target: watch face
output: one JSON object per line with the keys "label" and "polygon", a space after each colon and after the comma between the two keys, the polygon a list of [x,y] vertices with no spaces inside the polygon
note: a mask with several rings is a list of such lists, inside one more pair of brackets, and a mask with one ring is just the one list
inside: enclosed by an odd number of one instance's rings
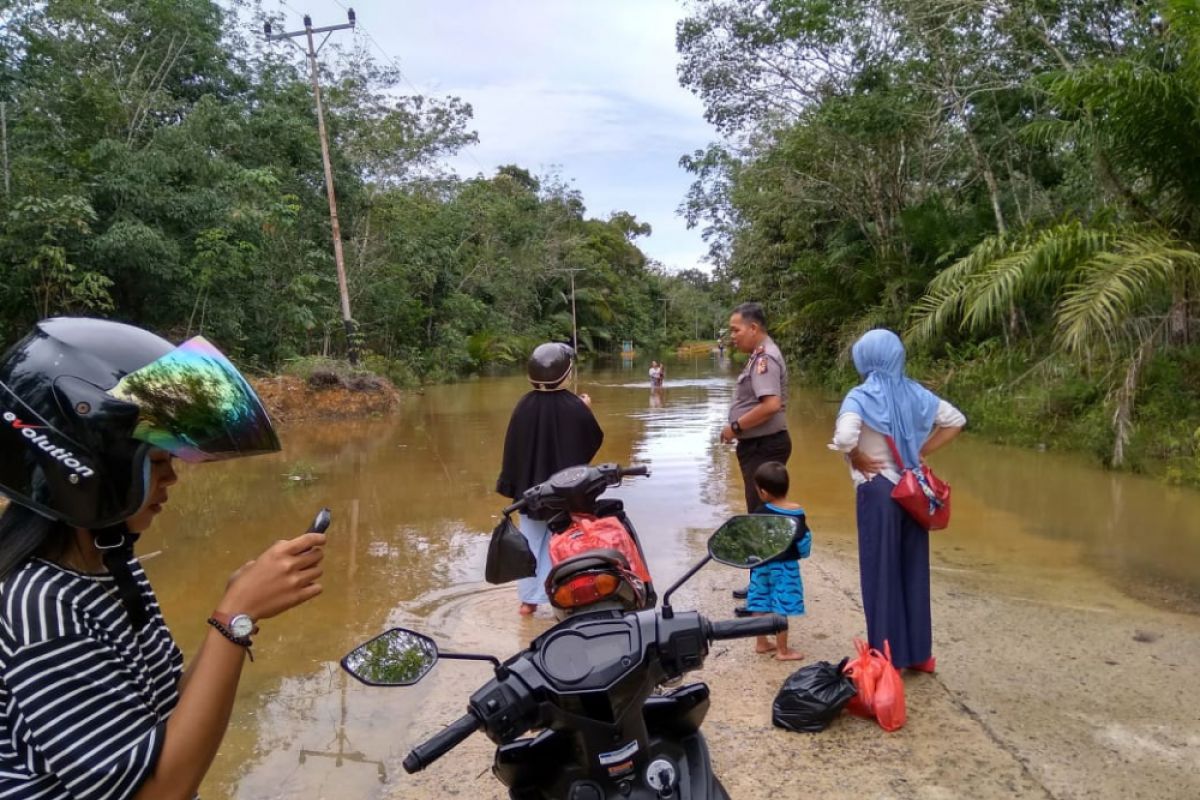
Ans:
{"label": "watch face", "polygon": [[246,614],[238,614],[233,617],[230,624],[230,630],[233,635],[239,638],[249,637],[253,631],[254,623],[252,619]]}

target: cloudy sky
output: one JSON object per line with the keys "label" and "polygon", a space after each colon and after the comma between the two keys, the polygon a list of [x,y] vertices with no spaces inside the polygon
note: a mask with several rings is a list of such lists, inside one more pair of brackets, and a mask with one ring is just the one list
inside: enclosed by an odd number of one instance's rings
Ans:
{"label": "cloudy sky", "polygon": [[678,165],[679,156],[705,146],[716,134],[703,119],[701,103],[677,84],[674,29],[684,10],[679,0],[333,0],[288,0],[280,8],[289,30],[301,27],[300,13],[311,13],[314,27],[344,22],[344,5],[355,7],[364,43],[382,60],[367,33],[387,56],[396,59],[409,82],[423,93],[458,95],[471,104],[480,142],[452,164],[462,175],[491,174],[499,164],[516,163],[540,174],[555,170],[582,192],[590,216],[606,217],[614,210],[627,210],[654,227],[652,236],[639,242],[645,252],[674,270],[698,266],[705,249],[698,230],[688,230],[676,211],[691,180]]}

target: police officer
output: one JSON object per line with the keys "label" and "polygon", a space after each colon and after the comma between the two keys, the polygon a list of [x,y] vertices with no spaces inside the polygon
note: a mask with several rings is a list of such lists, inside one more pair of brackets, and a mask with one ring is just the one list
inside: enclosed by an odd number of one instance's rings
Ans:
{"label": "police officer", "polygon": [[771,461],[786,463],[791,453],[792,446],[786,423],[787,375],[783,355],[767,332],[766,320],[762,305],[748,301],[736,307],[730,317],[729,334],[734,347],[750,356],[739,377],[727,424],[721,432],[721,441],[728,443],[737,440],[737,455],[742,475],[748,513],[754,513],[761,504],[755,489],[753,475],[761,464]]}

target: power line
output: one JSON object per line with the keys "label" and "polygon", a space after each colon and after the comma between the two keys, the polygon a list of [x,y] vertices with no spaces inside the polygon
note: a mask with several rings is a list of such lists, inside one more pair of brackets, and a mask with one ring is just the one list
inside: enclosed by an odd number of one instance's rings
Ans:
{"label": "power line", "polygon": [[[409,78],[397,58],[388,53],[365,26],[359,23],[354,31],[356,35],[362,34],[375,49],[377,53],[393,66],[400,78],[415,94],[420,95],[425,94]],[[486,174],[487,170],[479,161],[469,149],[464,148],[462,152],[473,162],[482,174]],[[351,9],[340,0],[332,0],[348,14]],[[279,0],[285,4],[284,0]]]}
{"label": "power line", "polygon": [[[409,79],[398,59],[387,52],[364,25],[358,20],[354,29],[354,36],[363,35],[381,57],[393,66],[402,81],[417,95],[426,94]],[[464,148],[461,152],[477,167],[480,173],[486,175],[488,171],[468,148]],[[281,5],[300,17],[306,16],[285,0],[277,0]],[[349,13],[351,8],[340,0],[333,0],[341,9]]]}
{"label": "power line", "polygon": [[[414,92],[419,95],[424,94],[408,77],[400,65],[399,61],[384,50],[370,32],[364,29],[363,33],[379,54],[394,66],[404,83],[408,85]],[[474,163],[481,173],[487,174],[484,167],[469,149],[464,148],[463,153]]]}
{"label": "power line", "polygon": [[279,3],[290,10],[295,14],[303,18],[304,13],[299,11],[284,0],[278,0]]}

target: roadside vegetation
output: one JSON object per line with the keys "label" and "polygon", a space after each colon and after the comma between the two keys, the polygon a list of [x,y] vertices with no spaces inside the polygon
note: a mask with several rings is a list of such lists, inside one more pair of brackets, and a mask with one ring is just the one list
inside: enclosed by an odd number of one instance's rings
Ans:
{"label": "roadside vegetation", "polygon": [[1026,0],[1014,3],[991,0],[695,0],[677,35],[682,82],[698,95],[724,139],[685,160],[697,177],[685,209],[706,234],[720,276],[767,305],[782,343],[816,379],[841,387],[854,380],[846,358],[847,347],[863,330],[883,324],[905,333],[915,372],[964,406],[976,431],[1023,444],[1080,449],[1113,466],[1158,473],[1175,482],[1200,484],[1200,304],[1200,12],[1191,0]]}

